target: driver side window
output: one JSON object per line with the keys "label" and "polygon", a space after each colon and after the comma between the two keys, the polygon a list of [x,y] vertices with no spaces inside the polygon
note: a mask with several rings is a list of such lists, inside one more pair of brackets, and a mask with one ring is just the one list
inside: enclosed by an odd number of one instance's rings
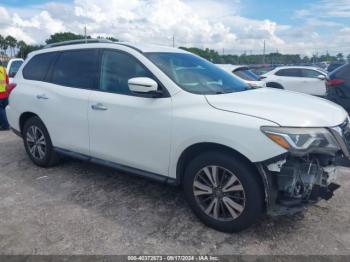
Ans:
{"label": "driver side window", "polygon": [[128,79],[135,77],[146,77],[153,78],[152,73],[145,68],[137,59],[130,55],[123,52],[116,51],[112,50],[106,50],[102,52],[101,64],[100,81],[99,90],[113,93],[129,95],[134,95],[130,90],[128,86]]}

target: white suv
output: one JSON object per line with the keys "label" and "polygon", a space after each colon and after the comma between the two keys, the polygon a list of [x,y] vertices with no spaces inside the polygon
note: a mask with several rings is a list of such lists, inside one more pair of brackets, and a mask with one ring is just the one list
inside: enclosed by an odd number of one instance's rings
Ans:
{"label": "white suv", "polygon": [[261,76],[261,79],[266,83],[267,87],[290,90],[291,91],[300,92],[312,95],[320,96],[322,97],[326,95],[326,87],[325,80],[328,73],[319,68],[314,67],[300,66],[286,66],[284,67],[279,67]]}
{"label": "white suv", "polygon": [[183,186],[186,198],[194,212],[206,225],[225,232],[235,232],[248,227],[265,212],[271,215],[295,213],[301,210],[305,204],[315,202],[322,198],[329,199],[338,186],[330,181],[335,171],[334,160],[337,156],[349,156],[348,145],[349,122],[347,113],[337,105],[318,98],[274,89],[252,89],[229,73],[203,59],[182,50],[170,48],[90,40],[86,43],[79,42],[56,44],[30,54],[16,75],[15,82],[16,86],[10,95],[7,111],[9,121],[14,131],[23,138],[25,148],[30,158],[37,166],[48,167],[58,162],[60,155],[66,155],[104,165],[166,183]]}

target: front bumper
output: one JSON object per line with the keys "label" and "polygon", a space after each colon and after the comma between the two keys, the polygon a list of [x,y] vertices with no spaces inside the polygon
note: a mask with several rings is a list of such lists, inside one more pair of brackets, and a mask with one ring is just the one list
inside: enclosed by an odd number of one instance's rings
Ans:
{"label": "front bumper", "polygon": [[294,156],[288,153],[257,164],[257,167],[264,181],[267,212],[270,215],[281,215],[297,213],[303,210],[305,206],[317,203],[320,199],[328,200],[333,197],[334,193],[341,185],[336,184],[337,165],[342,162],[338,159],[350,159],[350,125],[347,119],[342,125],[335,127],[329,129],[339,145],[340,150],[336,155],[314,154],[310,154],[302,157],[298,156]]}

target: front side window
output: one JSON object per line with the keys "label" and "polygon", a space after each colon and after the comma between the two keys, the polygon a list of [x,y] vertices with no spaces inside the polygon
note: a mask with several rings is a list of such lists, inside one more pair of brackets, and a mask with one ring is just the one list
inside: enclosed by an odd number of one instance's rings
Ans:
{"label": "front side window", "polygon": [[145,55],[161,70],[178,85],[178,86],[186,91],[197,94],[214,94],[229,93],[243,91],[250,89],[245,83],[238,79],[228,72],[203,59],[191,54],[183,53],[146,53]]}
{"label": "front side window", "polygon": [[301,77],[301,73],[299,69],[282,69],[276,72],[277,77],[278,76],[293,77]]}
{"label": "front side window", "polygon": [[70,87],[82,88],[87,89],[93,89],[95,86],[98,73],[97,70],[97,62],[98,58],[97,54],[97,50],[90,49],[86,50],[79,50],[63,51],[59,56],[55,64],[54,69],[52,75],[52,83],[59,85]]}
{"label": "front side window", "polygon": [[54,61],[57,55],[57,52],[51,52],[47,53],[44,53],[36,55],[26,64],[23,70],[23,77],[28,80],[43,81],[44,81],[46,75],[51,65]]}
{"label": "front side window", "polygon": [[132,95],[132,94],[128,86],[128,80],[135,77],[144,77],[153,78],[153,75],[134,57],[123,52],[114,51],[110,50],[103,51],[101,61],[100,84],[99,90],[114,93]]}

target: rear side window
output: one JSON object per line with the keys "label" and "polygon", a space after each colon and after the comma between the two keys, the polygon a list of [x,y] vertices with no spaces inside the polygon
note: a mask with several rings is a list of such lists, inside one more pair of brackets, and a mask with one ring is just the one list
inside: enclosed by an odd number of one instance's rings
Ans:
{"label": "rear side window", "polygon": [[282,69],[277,72],[276,73],[277,76],[296,77],[301,77],[301,73],[299,69]]}
{"label": "rear side window", "polygon": [[319,72],[314,70],[307,69],[303,69],[301,70],[302,72],[302,77],[309,78],[318,78],[319,75],[321,75],[323,74]]}
{"label": "rear side window", "polygon": [[70,87],[82,88],[87,89],[92,89],[96,84],[97,74],[98,76],[97,67],[97,62],[98,56],[97,50],[87,49],[89,50],[79,50],[67,51],[61,52],[56,62],[53,70],[51,82],[55,84]]}
{"label": "rear side window", "polygon": [[48,71],[51,65],[54,61],[57,55],[57,52],[52,52],[48,53],[40,54],[34,56],[25,66],[23,70],[23,76],[24,78],[29,80],[44,81]]}

